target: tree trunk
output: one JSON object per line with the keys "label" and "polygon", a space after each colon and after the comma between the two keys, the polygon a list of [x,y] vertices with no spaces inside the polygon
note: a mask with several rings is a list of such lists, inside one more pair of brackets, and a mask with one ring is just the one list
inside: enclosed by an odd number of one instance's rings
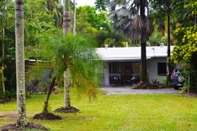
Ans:
{"label": "tree trunk", "polygon": [[47,0],[46,3],[47,1],[47,8],[50,12],[51,15],[52,13],[52,9],[53,11],[52,7],[52,3],[51,0]]}
{"label": "tree trunk", "polygon": [[[141,76],[141,80],[146,84],[148,82],[147,77],[147,67],[146,52],[146,41],[145,37],[146,39],[145,29],[143,29],[141,33],[141,72],[142,72]],[[145,13],[145,0],[141,0],[140,9],[140,14],[143,20],[144,22],[146,18]]]}
{"label": "tree trunk", "polygon": [[70,74],[68,68],[65,72],[64,70],[64,107],[66,108],[70,108]]}
{"label": "tree trunk", "polygon": [[[70,106],[70,79],[69,70],[67,67],[66,70],[64,72],[64,106],[65,108],[69,108]],[[65,4],[64,7],[63,22],[63,28],[64,36],[66,39],[66,32],[67,34],[70,30],[70,2],[69,0],[65,0],[64,3]]]}
{"label": "tree trunk", "polygon": [[55,86],[55,83],[56,77],[53,77],[52,81],[47,91],[46,99],[45,99],[42,113],[49,113],[48,106],[50,96],[54,86]]}
{"label": "tree trunk", "polygon": [[67,34],[70,30],[70,1],[68,0],[64,0],[64,5],[65,3],[64,7],[63,16],[63,28],[64,36],[66,36],[66,32]]}
{"label": "tree trunk", "polygon": [[167,49],[167,70],[166,68],[167,73],[166,71],[167,75],[166,81],[167,83],[166,84],[170,83],[171,76],[170,72],[171,70],[171,66],[170,62],[171,64],[170,59],[171,50],[170,45],[171,45],[170,42],[170,11],[168,14],[167,20],[167,24],[168,28],[167,26],[168,30],[168,33],[167,38],[168,36],[167,40],[168,38]]}
{"label": "tree trunk", "polygon": [[17,107],[18,113],[17,122],[17,126],[24,126],[27,124],[26,115],[26,102],[25,85],[25,69],[24,52],[24,11],[23,7],[24,5],[23,0],[15,0],[15,37],[16,55],[16,73],[17,91]]}

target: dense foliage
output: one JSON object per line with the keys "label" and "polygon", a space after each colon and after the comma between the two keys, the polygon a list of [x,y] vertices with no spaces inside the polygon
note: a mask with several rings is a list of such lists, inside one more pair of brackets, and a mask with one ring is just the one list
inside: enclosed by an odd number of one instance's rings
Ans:
{"label": "dense foliage", "polygon": [[77,7],[76,13],[77,21],[76,26],[77,24],[77,32],[82,34],[84,33],[88,35],[88,34],[91,35],[95,33],[103,27],[103,24],[109,24],[109,20],[107,18],[107,13],[103,11],[99,12],[98,13],[95,7],[87,6],[82,6],[78,8]]}
{"label": "dense foliage", "polygon": [[[186,64],[185,65],[185,78],[186,76],[185,82],[187,83],[186,86],[187,87],[191,86],[190,89],[195,91],[196,93],[197,89],[197,82],[196,84],[197,78],[196,80],[197,70],[196,60],[197,54],[197,28],[196,24],[197,6],[197,2],[193,1],[185,5],[184,8],[187,14],[183,22],[181,23],[187,23],[187,25],[178,23],[177,26],[176,30],[174,31],[174,35],[176,39],[177,46],[174,47],[171,59],[172,59],[175,64],[182,63]],[[189,10],[189,14],[188,12]],[[188,80],[189,78],[189,82]]]}
{"label": "dense foliage", "polygon": [[115,46],[118,47],[123,47],[125,46],[125,42],[129,42],[130,44],[130,40],[127,39],[124,35],[117,32],[114,32],[112,28],[111,21],[108,19],[107,12],[102,10],[98,11],[95,7],[87,6],[84,6],[77,8],[76,13],[77,20],[76,25],[77,29],[77,33],[80,34],[87,36],[89,36],[93,38],[97,41],[99,45],[97,46],[102,47],[106,44],[111,47]]}
{"label": "dense foliage", "polygon": [[[15,50],[14,46],[15,46],[14,40],[15,36],[14,29],[14,4],[8,0],[4,0],[6,1],[0,1],[0,84],[0,98],[10,98],[15,97],[15,89],[16,83],[15,70],[15,66],[9,66],[11,65],[15,65],[14,57],[15,55]],[[5,85],[5,93],[3,90],[3,82]]]}
{"label": "dense foliage", "polygon": [[[185,63],[189,69],[185,72],[192,73],[190,72],[195,72],[196,67],[195,60],[197,49],[197,32],[196,34],[197,28],[197,2],[193,0],[183,0],[185,1],[169,0],[165,1],[161,0],[153,0],[155,1],[150,1],[153,7],[149,10],[152,10],[151,18],[155,18],[154,20],[154,24],[158,24],[158,29],[164,29],[164,34],[166,33],[166,29],[164,28],[165,22],[162,25],[161,21],[166,21],[166,13],[171,13],[172,18],[170,22],[171,24],[171,44],[177,45],[174,49],[171,59],[175,64],[180,63]],[[96,7],[92,7],[88,6],[78,7],[76,14],[77,20],[76,24],[77,34],[81,34],[86,37],[90,37],[96,40],[99,45],[97,46],[102,47],[106,44],[111,47],[116,46],[126,46],[126,42],[132,43],[126,36],[120,33],[115,32],[114,27],[119,27],[121,24],[125,25],[121,27],[126,33],[128,28],[123,28],[129,25],[124,23],[126,19],[120,19],[120,15],[124,17],[130,15],[134,18],[137,8],[132,8],[133,12],[129,14],[123,5],[122,9],[114,10],[112,5],[111,7],[111,15],[117,16],[117,21],[113,21],[116,26],[112,27],[112,22],[108,19],[108,15],[106,11],[104,11],[106,6],[105,0],[97,0],[95,4]],[[35,1],[25,0],[24,4],[25,12],[25,43],[26,59],[33,58],[41,58],[39,51],[36,47],[43,42],[40,40],[45,36],[50,36],[51,31],[57,34],[59,33],[58,28],[62,29],[62,18],[61,11],[63,6],[56,0],[52,1],[40,0]],[[6,93],[8,97],[14,97],[16,84],[15,77],[15,62],[13,58],[15,57],[15,44],[14,19],[14,3],[10,0],[6,0],[4,1],[0,1],[0,49],[3,49],[3,42],[5,45],[5,55],[3,56],[2,52],[4,51],[0,50],[0,74],[4,71],[5,77],[0,76],[0,81],[3,82],[4,80],[6,87]],[[157,45],[162,42],[166,43],[166,36],[162,36],[162,34],[155,32],[149,39],[150,45]],[[119,8],[121,4],[124,5],[124,2],[118,0]],[[0,84],[0,94],[2,94],[2,84]],[[128,23],[132,24],[133,19],[129,19]],[[5,34],[3,38],[3,28],[5,30]],[[8,2],[6,8],[5,7],[5,2]],[[141,37],[136,37],[136,41],[138,39]],[[111,4],[116,5],[113,1]],[[136,36],[132,33],[129,34]],[[158,4],[163,6],[157,6]]]}

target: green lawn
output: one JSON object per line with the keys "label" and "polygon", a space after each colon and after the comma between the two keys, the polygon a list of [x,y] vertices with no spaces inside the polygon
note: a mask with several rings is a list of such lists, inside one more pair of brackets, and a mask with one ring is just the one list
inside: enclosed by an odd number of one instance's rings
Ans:
{"label": "green lawn", "polygon": [[[78,97],[76,91],[71,90],[71,105],[81,110],[80,112],[75,114],[58,114],[64,119],[55,121],[37,120],[32,120],[32,117],[36,114],[41,112],[45,95],[33,95],[27,99],[27,110],[28,122],[33,121],[34,123],[41,124],[48,128],[52,131],[196,131],[197,129],[196,123],[197,123],[197,97],[187,97],[177,94],[178,95],[168,94],[157,94],[125,95],[98,95],[96,100],[89,102],[88,97]],[[63,93],[59,94],[52,94],[50,101],[50,107],[51,111],[63,106]],[[0,104],[0,112],[7,113],[13,113],[16,109],[16,102],[12,102],[5,104]],[[15,117],[12,118],[8,117],[0,117],[0,127],[6,124],[16,123]]]}

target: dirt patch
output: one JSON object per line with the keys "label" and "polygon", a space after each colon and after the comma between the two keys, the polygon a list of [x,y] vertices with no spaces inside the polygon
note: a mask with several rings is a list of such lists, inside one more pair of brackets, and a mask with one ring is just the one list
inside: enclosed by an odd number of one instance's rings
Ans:
{"label": "dirt patch", "polygon": [[61,120],[62,118],[61,117],[56,115],[52,113],[39,113],[41,114],[37,114],[32,118],[34,119],[47,120]]}
{"label": "dirt patch", "polygon": [[11,102],[13,100],[9,99],[0,99],[0,104],[5,104],[3,103]]}
{"label": "dirt patch", "polygon": [[14,131],[24,131],[32,129],[43,131],[48,131],[48,129],[43,126],[43,125],[31,123],[30,122],[28,123],[27,124],[25,127],[22,127],[24,128],[16,126],[16,124],[12,124],[6,125],[0,128],[1,130],[2,131],[11,131],[9,130]]}
{"label": "dirt patch", "polygon": [[67,113],[76,113],[80,111],[76,108],[71,106],[71,107],[64,108],[66,107],[57,108],[54,112]]}
{"label": "dirt patch", "polygon": [[17,113],[15,112],[8,112],[6,113],[0,112],[0,118],[8,118],[10,120],[8,121],[13,121],[17,119]]}
{"label": "dirt patch", "polygon": [[193,93],[183,93],[180,95],[187,97],[197,97],[197,94]]}

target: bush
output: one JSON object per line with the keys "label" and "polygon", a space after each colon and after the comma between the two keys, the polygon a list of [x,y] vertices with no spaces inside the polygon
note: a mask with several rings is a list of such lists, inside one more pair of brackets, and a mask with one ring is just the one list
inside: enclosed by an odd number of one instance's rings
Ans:
{"label": "bush", "polygon": [[15,90],[11,90],[11,91],[6,90],[5,92],[5,96],[1,90],[0,93],[0,99],[9,99],[16,98],[16,91]]}

